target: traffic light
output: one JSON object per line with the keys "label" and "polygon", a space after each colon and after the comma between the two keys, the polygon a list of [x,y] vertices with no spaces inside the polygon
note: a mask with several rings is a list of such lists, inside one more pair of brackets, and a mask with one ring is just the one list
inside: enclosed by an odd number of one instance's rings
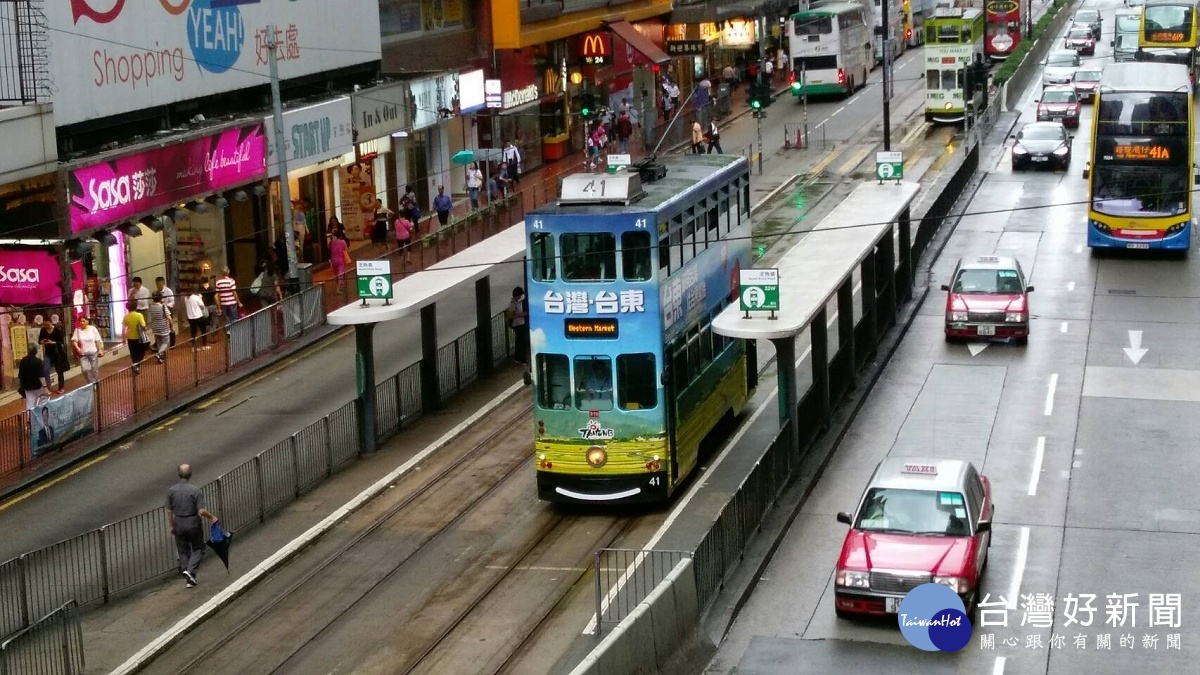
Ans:
{"label": "traffic light", "polygon": [[586,119],[591,117],[595,111],[594,95],[590,93],[583,93],[581,96],[581,102],[580,113],[582,117]]}
{"label": "traffic light", "polygon": [[749,96],[749,105],[752,110],[760,110],[770,105],[773,101],[771,95],[771,89],[769,84],[759,84],[755,83],[750,85]]}

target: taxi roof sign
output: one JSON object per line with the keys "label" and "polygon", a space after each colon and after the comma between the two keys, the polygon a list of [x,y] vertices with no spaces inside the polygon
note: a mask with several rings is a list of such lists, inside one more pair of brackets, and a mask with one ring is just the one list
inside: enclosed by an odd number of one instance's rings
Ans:
{"label": "taxi roof sign", "polygon": [[930,464],[905,464],[903,468],[903,473],[908,474],[930,475],[934,476],[938,475],[937,466]]}
{"label": "taxi roof sign", "polygon": [[999,256],[980,256],[977,258],[977,262],[982,263],[999,263]]}

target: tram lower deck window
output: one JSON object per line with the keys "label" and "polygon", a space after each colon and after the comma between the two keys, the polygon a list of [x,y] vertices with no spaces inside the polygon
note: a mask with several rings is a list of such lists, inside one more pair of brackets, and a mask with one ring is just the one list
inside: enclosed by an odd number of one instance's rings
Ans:
{"label": "tram lower deck window", "polygon": [[647,353],[623,354],[617,357],[618,406],[624,410],[652,409],[657,406],[658,377],[654,354]]}
{"label": "tram lower deck window", "polygon": [[568,356],[559,354],[538,354],[536,362],[537,385],[536,389],[538,405],[545,409],[566,409],[571,407],[570,369]]}
{"label": "tram lower deck window", "polygon": [[611,410],[613,406],[612,363],[610,357],[597,355],[575,356],[574,370],[576,393],[576,407],[580,410],[591,410],[604,411]]}

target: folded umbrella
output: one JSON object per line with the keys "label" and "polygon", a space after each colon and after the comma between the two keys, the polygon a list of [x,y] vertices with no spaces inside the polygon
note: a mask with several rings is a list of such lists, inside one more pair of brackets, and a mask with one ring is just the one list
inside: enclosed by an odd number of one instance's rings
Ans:
{"label": "folded umbrella", "polygon": [[234,532],[225,532],[219,521],[214,521],[210,527],[210,535],[207,544],[216,554],[225,566],[228,573],[229,565],[229,552],[232,539]]}

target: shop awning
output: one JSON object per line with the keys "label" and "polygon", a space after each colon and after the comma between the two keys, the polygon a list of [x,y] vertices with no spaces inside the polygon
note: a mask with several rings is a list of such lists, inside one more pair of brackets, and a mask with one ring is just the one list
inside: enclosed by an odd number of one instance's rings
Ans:
{"label": "shop awning", "polygon": [[671,58],[648,38],[639,32],[627,21],[604,22],[606,26],[620,37],[634,49],[657,65],[669,62]]}

